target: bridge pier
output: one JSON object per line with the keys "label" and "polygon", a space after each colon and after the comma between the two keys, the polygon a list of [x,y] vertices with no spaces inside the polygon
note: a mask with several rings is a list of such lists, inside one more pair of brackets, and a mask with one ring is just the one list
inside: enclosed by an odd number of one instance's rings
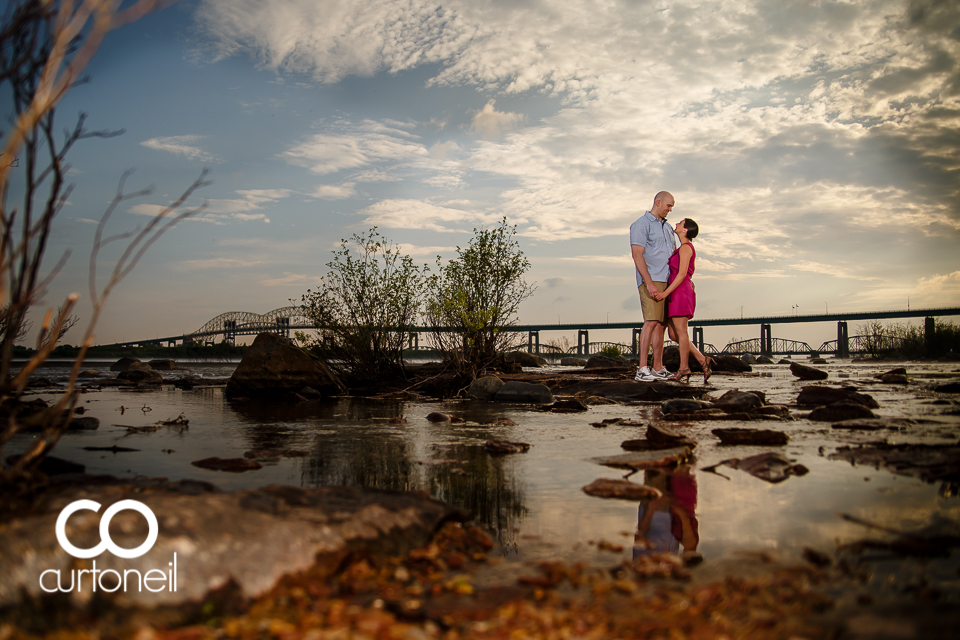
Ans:
{"label": "bridge pier", "polygon": [[539,332],[538,330],[531,330],[528,334],[528,353],[534,353],[539,355],[540,351]]}
{"label": "bridge pier", "polygon": [[761,354],[771,358],[773,354],[772,325],[763,323],[761,325],[760,348]]}
{"label": "bridge pier", "polygon": [[846,358],[850,356],[849,347],[848,325],[846,321],[838,321],[837,338],[837,348],[835,354],[836,357],[841,358]]}
{"label": "bridge pier", "polygon": [[703,327],[693,327],[693,339],[692,341],[695,347],[702,353],[704,348],[704,336]]}
{"label": "bridge pier", "polygon": [[408,349],[413,350],[419,350],[419,332],[410,332],[408,335]]}
{"label": "bridge pier", "polygon": [[276,330],[275,328],[276,333],[284,337],[289,338],[290,330],[290,317],[279,317],[281,318],[276,318],[275,322]]}
{"label": "bridge pier", "polygon": [[640,341],[640,337],[642,332],[642,328],[632,328],[632,349],[634,354],[639,356]]}
{"label": "bridge pier", "polygon": [[925,349],[928,353],[932,353],[935,334],[935,319],[932,317],[925,317],[924,322],[924,333]]}
{"label": "bridge pier", "polygon": [[580,329],[579,328],[578,332],[577,355],[589,355],[589,335],[588,330]]}

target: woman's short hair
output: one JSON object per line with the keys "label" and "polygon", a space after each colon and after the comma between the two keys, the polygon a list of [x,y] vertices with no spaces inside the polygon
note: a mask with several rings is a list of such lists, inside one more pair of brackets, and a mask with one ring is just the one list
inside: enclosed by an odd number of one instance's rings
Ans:
{"label": "woman's short hair", "polygon": [[691,239],[695,238],[698,234],[699,229],[696,222],[689,218],[684,218],[684,227],[687,231],[687,238]]}

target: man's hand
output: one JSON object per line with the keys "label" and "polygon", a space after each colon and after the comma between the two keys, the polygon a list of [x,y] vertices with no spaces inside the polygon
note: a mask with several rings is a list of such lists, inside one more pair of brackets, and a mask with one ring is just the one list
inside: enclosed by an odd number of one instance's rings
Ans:
{"label": "man's hand", "polygon": [[661,294],[659,290],[652,282],[648,281],[644,284],[646,285],[649,295],[656,300],[659,300],[658,296]]}

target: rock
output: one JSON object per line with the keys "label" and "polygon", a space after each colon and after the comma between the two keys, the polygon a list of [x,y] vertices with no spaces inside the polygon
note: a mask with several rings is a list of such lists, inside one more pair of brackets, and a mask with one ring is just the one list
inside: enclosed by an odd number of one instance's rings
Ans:
{"label": "rock", "polygon": [[252,470],[256,470],[263,467],[260,463],[247,458],[234,458],[224,459],[217,457],[210,457],[191,462],[192,465],[197,467],[211,470],[231,472],[237,473]]}
{"label": "rock", "polygon": [[944,393],[953,394],[960,393],[960,383],[956,382],[953,382],[942,385],[940,385],[934,388],[934,391],[938,393]]}
{"label": "rock", "polygon": [[540,409],[544,411],[548,411],[556,413],[576,413],[588,411],[589,407],[576,398],[568,398],[555,401],[555,402],[549,405],[541,406]]}
{"label": "rock", "polygon": [[[710,357],[715,361],[711,368],[715,372],[729,372],[740,373],[752,371],[752,367],[736,356],[730,355],[715,355]],[[691,357],[691,369],[694,368],[695,359]]]}
{"label": "rock", "polygon": [[318,399],[324,396],[320,392],[313,388],[308,386],[305,386],[297,391],[297,395],[305,399],[310,400]]}
{"label": "rock", "polygon": [[153,370],[175,370],[180,368],[174,360],[170,359],[153,359],[147,363]]}
{"label": "rock", "polygon": [[[432,499],[408,493],[339,486],[308,488],[276,485],[228,493],[220,492],[207,482],[185,481],[155,485],[64,485],[63,489],[46,492],[32,507],[29,514],[17,517],[0,528],[0,557],[4,560],[0,581],[0,609],[28,606],[87,609],[101,619],[138,607],[141,613],[156,609],[165,626],[174,627],[196,615],[209,593],[217,591],[240,602],[266,594],[283,576],[309,573],[311,580],[326,582],[348,558],[363,555],[386,559],[425,545],[443,522],[450,520],[466,521],[468,513]],[[176,553],[176,589],[126,589],[111,594],[100,591],[94,599],[87,588],[69,594],[45,594],[38,585],[41,572],[58,569],[68,585],[72,569],[90,568],[91,560],[78,560],[67,554],[56,541],[56,523],[61,509],[78,499],[96,500],[105,509],[123,499],[134,499],[146,505],[156,517],[159,532],[153,547],[139,558],[123,559],[108,551],[95,558],[97,571],[139,571],[142,576],[155,569],[167,576]],[[130,509],[117,512],[111,523],[112,541],[122,548],[133,549],[146,539],[148,523],[142,515]],[[99,542],[100,516],[89,511],[79,511],[66,522],[66,537],[80,548],[90,547]]]}
{"label": "rock", "polygon": [[509,363],[520,363],[522,367],[528,367],[541,368],[546,362],[544,359],[534,354],[520,351],[512,351],[504,354],[504,360]]}
{"label": "rock", "polygon": [[225,394],[227,398],[244,397],[267,397],[291,394],[304,387],[308,386],[327,396],[345,393],[346,389],[336,376],[323,361],[308,354],[287,338],[266,332],[258,335],[248,349],[226,385]]}
{"label": "rock", "polygon": [[789,365],[793,363],[792,361],[786,358],[782,358],[776,363],[779,365]]}
{"label": "rock", "polygon": [[841,421],[831,425],[831,428],[842,430],[870,430],[893,429],[897,430],[916,424],[913,420],[902,418],[869,418],[865,419],[853,419]]}
{"label": "rock", "polygon": [[91,416],[74,416],[68,424],[68,430],[94,430],[98,429],[100,425],[100,421],[98,418]]}
{"label": "rock", "polygon": [[612,369],[629,368],[635,366],[630,361],[621,356],[614,358],[602,355],[594,355],[589,358],[584,366],[585,369]]}
{"label": "rock", "polygon": [[78,373],[78,378],[82,378],[86,379],[99,377],[104,374],[97,370],[89,369],[87,370],[83,370]]}
{"label": "rock", "polygon": [[809,360],[811,364],[827,364],[827,363],[826,359],[817,357],[811,357]]}
{"label": "rock", "polygon": [[893,374],[894,375],[901,375],[906,376],[907,372],[905,368],[899,367],[877,375],[874,377],[882,379],[884,376]]}
{"label": "rock", "polygon": [[612,456],[591,458],[591,461],[601,465],[616,468],[635,470],[651,468],[674,466],[689,460],[691,455],[691,448],[686,446],[675,448],[651,451],[640,451]]}
{"label": "rock", "polygon": [[811,367],[794,362],[790,364],[790,370],[792,374],[802,380],[822,380],[826,379],[830,376],[827,372]]}
{"label": "rock", "polygon": [[873,397],[867,394],[858,393],[855,388],[847,387],[836,388],[820,386],[804,386],[796,399],[797,405],[827,405],[846,400],[858,403],[872,409],[880,407]]}
{"label": "rock", "polygon": [[769,452],[742,459],[728,459],[709,467],[703,467],[702,471],[716,472],[716,468],[722,465],[745,471],[751,475],[767,482],[774,483],[782,482],[792,475],[801,476],[810,472],[804,465],[796,464],[791,460],[776,452]]}
{"label": "rock", "polygon": [[[37,469],[48,476],[52,476],[70,474],[80,474],[84,473],[86,468],[83,464],[77,463],[50,455],[46,455],[38,464]],[[19,455],[11,455],[6,458],[6,463],[11,465],[15,464],[20,457]],[[0,573],[0,608],[2,608],[3,575]],[[5,560],[1,551],[0,553],[0,560]],[[0,537],[4,528],[0,525]]]}
{"label": "rock", "polygon": [[573,357],[565,357],[560,360],[559,364],[562,366],[577,366],[582,367],[586,365],[588,361],[585,359]]}
{"label": "rock", "polygon": [[758,360],[753,354],[746,353],[748,354],[743,354],[740,358],[743,362],[749,365],[757,364]]}
{"label": "rock", "polygon": [[652,442],[667,444],[690,446],[694,446],[696,444],[685,435],[669,427],[659,424],[649,424],[646,429],[646,438]]}
{"label": "rock", "polygon": [[736,428],[719,428],[711,430],[720,440],[722,445],[758,445],[779,446],[786,445],[789,441],[787,434],[781,431],[766,429]]}
{"label": "rock", "polygon": [[275,461],[285,457],[289,458],[298,457],[307,457],[311,454],[307,451],[291,449],[257,449],[244,452],[244,458],[260,461]]}
{"label": "rock", "polygon": [[130,363],[130,365],[127,369],[117,374],[117,379],[135,383],[156,384],[163,384],[163,376],[158,372],[153,370],[149,365],[140,362]]}
{"label": "rock", "polygon": [[840,402],[835,402],[824,407],[818,407],[809,413],[811,414],[806,417],[815,422],[839,422],[845,420],[859,420],[865,418],[874,418],[876,417],[870,409],[856,402],[851,402],[847,399]]}
{"label": "rock", "polygon": [[720,408],[727,412],[748,412],[752,410],[760,408],[764,403],[764,399],[754,392],[744,392],[734,389],[725,393],[717,400],[713,404],[714,407]]}
{"label": "rock", "polygon": [[775,364],[772,358],[764,355],[756,356],[756,364],[770,365]]}
{"label": "rock", "polygon": [[516,381],[509,381],[502,386],[493,396],[493,400],[500,402],[551,404],[554,400],[553,395],[549,388],[542,384],[538,384]]}
{"label": "rock", "polygon": [[131,364],[141,362],[139,359],[130,357],[123,357],[118,360],[110,366],[110,371],[121,372],[128,370]]}
{"label": "rock", "polygon": [[661,403],[661,413],[665,415],[679,411],[696,411],[712,407],[711,403],[694,399],[670,399]]}
{"label": "rock", "polygon": [[496,440],[488,440],[484,445],[486,450],[490,453],[496,455],[500,455],[518,453],[524,453],[528,451],[531,445],[527,443]]}
{"label": "rock", "polygon": [[473,381],[467,390],[467,394],[472,397],[481,400],[492,400],[494,395],[504,386],[504,382],[499,378],[495,376],[484,376]]}
{"label": "rock", "polygon": [[598,479],[583,487],[582,491],[588,495],[608,499],[618,499],[636,501],[646,499],[656,499],[662,497],[662,492],[656,488],[651,486],[638,484],[620,479]]}
{"label": "rock", "polygon": [[454,416],[445,413],[439,412],[431,412],[426,416],[426,420],[433,422],[453,421]]}
{"label": "rock", "polygon": [[909,382],[908,377],[903,374],[891,373],[887,373],[879,377],[881,383],[888,384],[908,384]]}
{"label": "rock", "polygon": [[673,449],[682,446],[686,446],[692,449],[696,446],[696,443],[686,438],[673,442],[658,442],[646,438],[634,439],[624,441],[620,444],[622,449],[633,452],[640,451],[650,452],[651,451],[662,451],[668,449]]}
{"label": "rock", "polygon": [[698,398],[706,394],[710,390],[700,385],[680,385],[673,383],[663,383],[659,382],[643,383],[632,380],[600,380],[583,379],[570,381],[558,388],[558,393],[580,397],[581,392],[585,393],[587,397],[596,396],[607,398],[619,401],[654,401],[659,402],[672,398]]}

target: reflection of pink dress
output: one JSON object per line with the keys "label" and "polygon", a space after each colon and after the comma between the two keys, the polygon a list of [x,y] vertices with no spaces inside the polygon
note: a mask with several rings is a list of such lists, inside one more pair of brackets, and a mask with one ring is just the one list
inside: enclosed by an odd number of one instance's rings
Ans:
{"label": "reflection of pink dress", "polygon": [[[689,318],[693,318],[696,304],[696,296],[692,281],[692,276],[694,272],[696,253],[692,243],[688,243],[693,252],[688,266],[687,277],[670,295],[667,300],[667,317],[685,316]],[[669,283],[673,282],[679,271],[680,256],[678,247],[670,257],[668,263],[670,272]]]}

